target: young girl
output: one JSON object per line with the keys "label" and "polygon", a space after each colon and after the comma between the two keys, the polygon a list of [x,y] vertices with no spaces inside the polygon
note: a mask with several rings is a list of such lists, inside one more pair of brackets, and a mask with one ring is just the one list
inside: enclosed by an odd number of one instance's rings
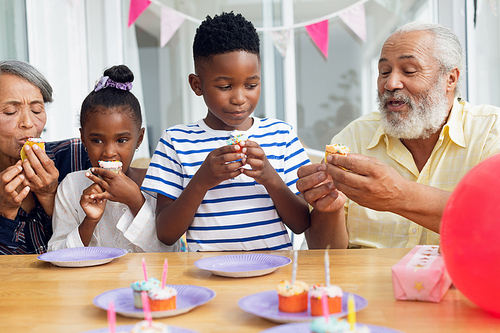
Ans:
{"label": "young girl", "polygon": [[[106,70],[94,89],[83,102],[80,116],[81,138],[93,167],[89,170],[71,173],[61,183],[57,191],[53,220],[53,235],[48,244],[49,251],[65,248],[91,246],[100,246],[122,248],[132,252],[157,252],[174,250],[174,246],[166,246],[158,240],[155,227],[155,218],[156,198],[140,189],[146,170],[130,167],[136,148],[140,146],[144,135],[139,101],[130,91],[134,77],[128,67],[121,65]],[[115,172],[98,167],[100,161],[122,161],[122,169]]]}

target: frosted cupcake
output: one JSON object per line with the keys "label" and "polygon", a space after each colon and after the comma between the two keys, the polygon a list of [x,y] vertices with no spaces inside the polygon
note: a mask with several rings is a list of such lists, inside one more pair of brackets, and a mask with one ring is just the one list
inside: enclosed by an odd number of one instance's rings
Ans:
{"label": "frosted cupcake", "polygon": [[117,160],[111,161],[107,161],[99,160],[98,162],[100,167],[107,170],[117,173],[122,169],[122,162]]}
{"label": "frosted cupcake", "polygon": [[165,324],[160,322],[152,322],[151,327],[148,321],[145,320],[138,323],[132,328],[131,333],[170,333],[171,331],[168,325]]}
{"label": "frosted cupcake", "polygon": [[151,289],[148,293],[148,299],[149,297],[151,311],[162,311],[176,309],[176,300],[177,292],[175,288],[165,286],[164,288],[159,288]]}
{"label": "frosted cupcake", "polygon": [[141,309],[143,308],[141,296],[141,292],[144,291],[148,292],[153,289],[156,289],[161,287],[161,282],[157,279],[153,277],[151,277],[147,281],[143,280],[139,280],[132,283],[131,282],[131,287],[133,290],[134,302],[134,306]]}
{"label": "frosted cupcake", "polygon": [[339,286],[333,285],[326,287],[322,285],[316,284],[309,290],[310,304],[310,311],[312,316],[318,316],[323,315],[321,300],[324,291],[327,297],[329,308],[329,314],[341,312],[342,308],[342,298],[343,294],[342,290]]}
{"label": "frosted cupcake", "polygon": [[20,154],[21,160],[23,161],[27,159],[27,155],[25,151],[25,147],[28,146],[32,147],[35,145],[39,146],[42,150],[43,150],[45,146],[45,142],[43,139],[39,138],[29,138],[25,143],[22,148]]}
{"label": "frosted cupcake", "polygon": [[[226,142],[227,145],[237,145],[244,141],[248,140],[248,136],[245,132],[237,131],[233,131],[230,136],[228,140]],[[240,148],[238,151],[239,153],[241,150],[241,145]]]}
{"label": "frosted cupcake", "polygon": [[312,333],[346,333],[350,332],[350,324],[344,319],[339,320],[338,318],[333,317],[329,317],[327,322],[324,317],[315,319],[311,322],[309,328]]}
{"label": "frosted cupcake", "polygon": [[293,285],[290,280],[283,280],[278,284],[277,289],[278,296],[279,302],[279,311],[292,313],[301,312],[307,311],[308,305],[308,291],[309,287],[305,282],[296,280]]}
{"label": "frosted cupcake", "polygon": [[337,144],[333,144],[335,145],[326,145],[325,150],[325,154],[324,161],[327,162],[327,156],[333,154],[347,155],[350,151],[350,148],[343,145]]}

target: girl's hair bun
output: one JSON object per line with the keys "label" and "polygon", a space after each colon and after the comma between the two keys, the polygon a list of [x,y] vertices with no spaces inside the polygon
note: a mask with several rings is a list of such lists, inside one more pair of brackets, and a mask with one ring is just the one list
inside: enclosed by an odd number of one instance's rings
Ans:
{"label": "girl's hair bun", "polygon": [[132,72],[127,66],[123,65],[116,65],[104,71],[104,76],[107,76],[114,81],[124,83],[129,82],[133,82],[134,78],[134,74]]}

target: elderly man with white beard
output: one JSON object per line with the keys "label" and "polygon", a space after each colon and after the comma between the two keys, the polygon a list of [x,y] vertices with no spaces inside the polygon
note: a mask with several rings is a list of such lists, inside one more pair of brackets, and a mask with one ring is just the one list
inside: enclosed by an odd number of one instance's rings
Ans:
{"label": "elderly man with white beard", "polygon": [[462,177],[477,164],[500,151],[500,108],[486,105],[473,106],[460,99],[459,79],[464,70],[463,55],[459,40],[449,29],[436,24],[411,23],[396,30],[383,45],[379,61],[378,93],[379,111],[361,117],[350,124],[330,141],[348,146],[352,151],[347,156],[329,155],[326,163],[303,166],[299,169],[297,187],[311,206],[311,227],[305,232],[309,248],[392,248],[439,243],[440,220],[448,198]]}

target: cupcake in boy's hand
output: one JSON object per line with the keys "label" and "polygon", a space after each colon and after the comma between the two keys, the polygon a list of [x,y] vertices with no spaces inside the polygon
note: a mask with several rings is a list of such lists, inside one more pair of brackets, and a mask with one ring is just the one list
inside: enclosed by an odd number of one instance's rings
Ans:
{"label": "cupcake in boy's hand", "polygon": [[293,284],[288,280],[283,280],[278,284],[277,289],[278,296],[279,300],[279,311],[293,313],[306,311],[308,307],[308,290],[309,288],[306,282],[296,280]]}
{"label": "cupcake in boy's hand", "polygon": [[107,170],[117,173],[121,170],[122,170],[122,162],[117,160],[111,161],[107,161],[99,160],[98,162],[100,167]]}
{"label": "cupcake in boy's hand", "polygon": [[[232,132],[229,138],[226,142],[227,145],[238,145],[242,142],[248,140],[248,136],[245,132],[237,131],[237,130]],[[240,149],[236,152],[241,152],[242,147],[240,145]]]}
{"label": "cupcake in boy's hand", "polygon": [[316,284],[309,289],[310,305],[311,306],[310,311],[312,316],[319,316],[323,314],[321,299],[323,292],[327,293],[326,294],[329,307],[329,314],[341,312],[342,306],[342,298],[343,294],[342,290],[339,286],[333,285],[326,287],[322,285]]}
{"label": "cupcake in boy's hand", "polygon": [[45,146],[45,142],[43,139],[39,138],[29,138],[25,143],[22,148],[20,154],[21,160],[23,161],[27,159],[28,158],[27,155],[25,151],[25,147],[28,146],[32,147],[35,145],[39,146],[42,150],[43,150]]}
{"label": "cupcake in boy's hand", "polygon": [[153,277],[152,277],[147,280],[148,281],[143,280],[139,280],[132,283],[131,284],[131,288],[133,289],[134,301],[134,307],[142,309],[143,307],[141,296],[141,292],[144,291],[148,292],[153,289],[161,288],[161,282],[157,279]]}
{"label": "cupcake in boy's hand", "polygon": [[152,289],[148,292],[148,296],[150,304],[151,311],[164,311],[169,310],[176,309],[176,300],[177,292],[175,288],[165,286],[162,288],[158,288]]}

